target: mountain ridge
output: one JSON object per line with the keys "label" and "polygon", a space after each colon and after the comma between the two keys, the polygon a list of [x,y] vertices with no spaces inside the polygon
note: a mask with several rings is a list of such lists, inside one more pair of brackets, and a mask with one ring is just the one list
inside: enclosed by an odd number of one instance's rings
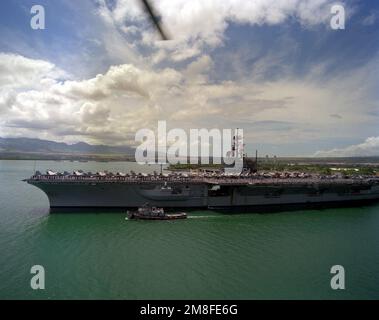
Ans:
{"label": "mountain ridge", "polygon": [[92,145],[85,142],[80,142],[73,144],[68,144],[63,142],[59,142],[34,138],[28,138],[24,137],[18,138],[4,138],[0,137],[0,153],[37,153],[48,154],[52,153],[61,154],[113,154],[117,155],[134,154],[135,150],[133,147],[125,146]]}

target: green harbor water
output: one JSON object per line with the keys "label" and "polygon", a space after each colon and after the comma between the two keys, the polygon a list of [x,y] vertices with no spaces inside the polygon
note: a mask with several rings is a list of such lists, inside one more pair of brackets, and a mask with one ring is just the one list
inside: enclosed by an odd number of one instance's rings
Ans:
{"label": "green harbor water", "polygon": [[[48,200],[42,191],[21,181],[32,174],[35,163],[31,161],[0,161],[0,299],[324,299],[379,299],[379,205],[354,208],[300,211],[271,214],[241,214],[229,215],[208,211],[191,212],[188,220],[179,221],[127,221],[124,213],[71,213],[49,214]],[[114,163],[80,163],[39,161],[36,165],[37,170],[55,169],[64,170],[82,169],[89,171],[103,170],[124,171],[132,169],[137,170],[136,164]],[[30,286],[30,268],[34,265],[42,265],[46,270],[45,290],[32,290]],[[333,265],[341,265],[345,268],[346,290],[332,290],[330,286],[330,270]],[[157,168],[149,167],[151,171]]]}

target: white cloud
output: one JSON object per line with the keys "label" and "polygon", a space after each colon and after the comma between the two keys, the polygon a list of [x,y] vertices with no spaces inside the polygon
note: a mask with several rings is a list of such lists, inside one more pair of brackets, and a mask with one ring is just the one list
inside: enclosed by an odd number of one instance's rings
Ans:
{"label": "white cloud", "polygon": [[356,157],[361,156],[359,157],[370,156],[379,156],[379,137],[369,137],[362,143],[354,145],[349,146],[345,148],[336,148],[331,150],[323,151],[317,151],[314,156],[319,157]]}
{"label": "white cloud", "polygon": [[[121,31],[126,31],[124,35],[133,43],[141,44],[139,38],[135,36],[139,32],[144,44],[160,51],[154,52],[160,56],[153,59],[161,62],[162,58],[162,52],[166,52],[166,58],[176,61],[180,61],[200,55],[204,48],[214,48],[224,43],[224,33],[230,22],[242,24],[259,25],[265,24],[272,25],[283,23],[290,18],[296,18],[303,26],[312,26],[318,24],[324,24],[330,20],[330,8],[331,4],[329,0],[231,0],[227,1],[213,0],[174,0],[165,0],[153,1],[162,18],[162,22],[172,36],[172,41],[156,41],[159,39],[155,31],[151,28],[146,28],[149,24],[145,14],[141,8],[140,1],[134,0],[117,0],[112,10],[106,5],[105,0],[98,0],[100,4],[99,15],[110,25],[116,26]],[[134,37],[129,37],[131,32]]]}
{"label": "white cloud", "polygon": [[[252,144],[277,144],[310,143],[322,139],[351,137],[351,127],[361,136],[373,135],[373,128],[377,127],[376,119],[368,114],[378,111],[378,106],[371,99],[370,92],[375,84],[377,73],[376,60],[357,70],[350,71],[340,77],[320,81],[321,68],[317,67],[305,77],[298,79],[287,74],[279,79],[261,81],[251,76],[233,81],[212,81],[210,77],[215,67],[212,57],[203,55],[180,69],[167,68],[154,70],[148,65],[144,68],[129,64],[111,66],[108,71],[88,79],[61,81],[55,67],[47,61],[35,60],[17,56],[17,61],[27,61],[45,71],[38,77],[44,84],[33,86],[29,83],[20,87],[24,80],[0,91],[0,136],[28,136],[70,142],[82,141],[111,144],[133,144],[135,132],[142,128],[156,128],[157,120],[166,120],[170,128],[244,128],[247,141]],[[11,76],[22,79],[24,70],[16,66],[13,70],[3,69],[1,75],[5,79]],[[269,59],[259,63],[262,71],[273,62]]]}
{"label": "white cloud", "polygon": [[66,78],[68,75],[53,64],[42,60],[29,59],[19,55],[3,53],[0,53],[0,86],[2,90],[11,88],[15,89],[25,87],[29,88],[40,87],[52,82],[60,78]]}
{"label": "white cloud", "polygon": [[369,15],[364,18],[363,17],[362,24],[365,26],[369,26],[374,25],[378,18],[379,12],[379,11],[374,11],[369,14]]}
{"label": "white cloud", "polygon": [[[164,24],[174,37],[172,41],[161,41],[140,6],[140,0],[111,0],[108,7],[105,0],[96,0],[99,6],[88,24],[93,32],[87,40],[96,45],[96,50],[79,50],[95,68],[86,68],[84,79],[72,78],[52,63],[48,61],[27,58],[20,55],[0,53],[0,136],[29,136],[71,142],[82,141],[115,144],[133,143],[136,130],[145,127],[155,129],[158,120],[167,120],[170,127],[192,128],[211,127],[227,128],[244,127],[246,139],[252,143],[284,145],[334,139],[355,139],[361,137],[377,136],[378,104],[373,92],[377,91],[379,65],[377,57],[358,68],[336,69],[336,58],[315,66],[307,61],[303,75],[296,74],[291,57],[298,57],[302,42],[283,28],[283,32],[266,53],[260,41],[246,46],[226,47],[212,55],[212,49],[226,44],[225,32],[229,24],[274,25],[296,20],[305,28],[320,24],[329,25],[331,0],[157,0],[153,2],[160,13]],[[361,21],[368,26],[375,22],[376,12]],[[61,63],[71,64],[65,51]],[[302,72],[303,60],[298,64]],[[232,76],[224,70],[232,70]],[[80,65],[84,60],[79,56]]]}

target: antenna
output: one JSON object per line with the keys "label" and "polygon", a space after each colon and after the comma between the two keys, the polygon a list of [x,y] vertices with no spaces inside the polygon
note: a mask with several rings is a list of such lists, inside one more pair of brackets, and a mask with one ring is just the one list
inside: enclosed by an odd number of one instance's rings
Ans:
{"label": "antenna", "polygon": [[239,153],[239,140],[238,142],[239,136],[238,138],[239,131],[238,133],[239,128],[236,128],[236,139],[235,144],[236,152],[235,157],[238,157]]}
{"label": "antenna", "polygon": [[236,134],[236,142],[235,140],[236,146],[236,153],[235,157],[238,157],[238,129],[237,127]]}
{"label": "antenna", "polygon": [[256,170],[258,170],[258,151],[256,148],[256,158],[255,162]]}

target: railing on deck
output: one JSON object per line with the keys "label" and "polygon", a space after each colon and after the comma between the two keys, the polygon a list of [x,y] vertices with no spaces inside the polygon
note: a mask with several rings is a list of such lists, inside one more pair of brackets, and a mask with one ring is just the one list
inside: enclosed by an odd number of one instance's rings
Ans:
{"label": "railing on deck", "polygon": [[155,175],[141,176],[143,175],[129,175],[125,176],[109,175],[105,176],[95,175],[84,175],[80,176],[76,175],[43,175],[35,175],[28,179],[29,182],[40,182],[72,182],[95,183],[132,183],[136,184],[145,183],[179,183],[200,184],[202,183],[220,185],[251,185],[294,184],[379,184],[379,179],[374,177],[364,178],[349,178],[345,179],[341,178],[319,177],[315,177],[273,178],[253,175],[243,176],[215,176],[205,175],[191,176],[171,175],[167,176]]}

